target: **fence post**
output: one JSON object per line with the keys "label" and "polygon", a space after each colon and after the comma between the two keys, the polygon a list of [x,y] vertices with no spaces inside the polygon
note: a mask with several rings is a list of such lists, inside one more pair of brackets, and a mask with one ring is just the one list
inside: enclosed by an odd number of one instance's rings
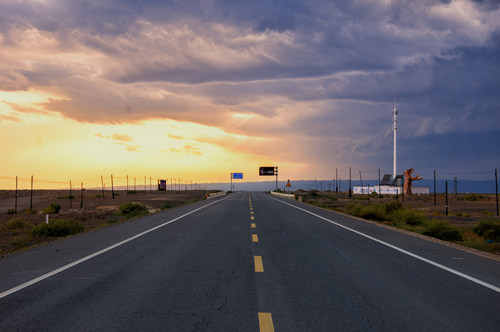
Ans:
{"label": "fence post", "polygon": [[446,179],[445,193],[446,201],[445,205],[446,203],[446,216],[448,216],[448,182]]}
{"label": "fence post", "polygon": [[436,206],[436,170],[434,170],[434,206]]}
{"label": "fence post", "polygon": [[18,197],[18,176],[16,176],[16,183],[15,200],[15,208],[14,210],[16,215],[17,213]]}
{"label": "fence post", "polygon": [[81,182],[81,196],[80,205],[80,209],[83,209],[83,197],[84,193],[83,182]]}
{"label": "fence post", "polygon": [[496,195],[496,215],[499,216],[499,211],[498,194],[498,181],[497,172],[497,168],[495,168],[495,179]]}
{"label": "fence post", "polygon": [[380,169],[378,169],[378,185],[379,189],[378,196],[380,199],[381,195],[381,185],[380,181],[381,183],[380,174]]}
{"label": "fence post", "polygon": [[360,180],[361,186],[362,194],[364,194],[363,184],[361,171],[359,171],[360,176]]}
{"label": "fence post", "polygon": [[352,196],[352,182],[351,171],[351,167],[349,167],[349,198],[353,197]]}
{"label": "fence post", "polygon": [[103,200],[105,199],[104,190],[103,176],[101,174],[101,180],[102,190],[102,194]]}
{"label": "fence post", "polygon": [[70,179],[70,187],[69,194],[70,206],[70,210],[72,207],[72,199],[73,201],[72,192],[72,182]]}
{"label": "fence post", "polygon": [[32,210],[33,196],[33,174],[31,177],[31,182],[30,197],[30,210]]}
{"label": "fence post", "polygon": [[111,177],[112,193],[112,199],[115,199],[114,189],[114,185],[113,176],[111,173]]}

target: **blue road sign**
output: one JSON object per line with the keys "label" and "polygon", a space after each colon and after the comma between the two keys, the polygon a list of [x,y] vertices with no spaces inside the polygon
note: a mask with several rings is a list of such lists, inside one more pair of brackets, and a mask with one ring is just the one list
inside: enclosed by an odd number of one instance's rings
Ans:
{"label": "blue road sign", "polygon": [[243,179],[243,173],[232,173],[232,179]]}

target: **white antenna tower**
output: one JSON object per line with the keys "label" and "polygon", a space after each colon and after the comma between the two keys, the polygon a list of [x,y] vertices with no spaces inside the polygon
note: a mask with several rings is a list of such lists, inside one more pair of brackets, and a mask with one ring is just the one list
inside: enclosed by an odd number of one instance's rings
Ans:
{"label": "white antenna tower", "polygon": [[397,116],[399,112],[398,108],[397,110],[396,97],[394,101],[393,116],[393,126],[394,134],[393,163],[393,178],[394,180],[397,174],[397,145],[396,141],[397,131]]}

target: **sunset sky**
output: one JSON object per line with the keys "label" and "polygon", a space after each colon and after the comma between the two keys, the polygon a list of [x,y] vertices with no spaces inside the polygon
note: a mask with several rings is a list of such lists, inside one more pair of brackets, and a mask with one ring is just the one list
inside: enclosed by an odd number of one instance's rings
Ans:
{"label": "sunset sky", "polygon": [[434,171],[471,178],[500,166],[500,4],[496,0],[416,1],[362,0],[344,1],[218,1],[30,0],[1,0],[0,5],[0,188],[13,187],[12,177],[16,177],[78,182],[106,175],[189,179],[194,182],[228,182],[230,172],[243,172],[246,181],[269,180],[258,176],[258,166],[279,165],[281,177],[298,180],[335,177],[335,167],[345,179],[349,167],[374,179],[380,167],[382,173],[392,173],[392,110],[395,98],[400,111],[398,129],[398,173],[411,166],[426,177]]}

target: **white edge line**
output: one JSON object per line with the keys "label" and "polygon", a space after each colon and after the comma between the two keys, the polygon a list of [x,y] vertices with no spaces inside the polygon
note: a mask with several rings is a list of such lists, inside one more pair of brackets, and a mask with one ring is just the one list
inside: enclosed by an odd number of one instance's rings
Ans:
{"label": "white edge line", "polygon": [[93,258],[113,249],[138,238],[176,221],[182,218],[207,207],[214,204],[222,201],[228,198],[229,196],[222,199],[213,202],[198,208],[173,219],[138,234],[115,244],[68,264],[22,284],[10,289],[0,293],[0,298],[3,298],[27,287],[37,283],[48,278],[73,267],[77,265]]}
{"label": "white edge line", "polygon": [[486,287],[496,292],[500,293],[500,288],[468,275],[425,258],[388,243],[363,233],[343,225],[336,222],[294,205],[280,200],[273,197],[267,196],[270,198],[279,202],[290,206],[303,211],[316,217],[342,228],[357,234],[391,248],[402,253],[422,261],[439,268],[461,277],[485,287]]}

